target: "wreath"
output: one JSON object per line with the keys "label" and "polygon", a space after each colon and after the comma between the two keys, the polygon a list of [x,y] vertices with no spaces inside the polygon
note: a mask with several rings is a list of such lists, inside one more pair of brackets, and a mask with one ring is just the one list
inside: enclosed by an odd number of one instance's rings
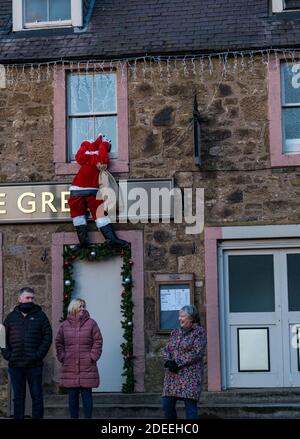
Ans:
{"label": "wreath", "polygon": [[134,360],[133,351],[133,318],[132,285],[132,268],[133,262],[131,258],[131,249],[127,247],[121,250],[117,249],[113,249],[109,247],[105,244],[91,245],[85,249],[75,245],[64,246],[64,261],[63,265],[64,273],[63,315],[62,320],[66,320],[68,306],[71,300],[75,284],[73,277],[73,263],[77,260],[99,261],[105,258],[116,256],[121,256],[123,260],[123,264],[121,269],[122,283],[123,289],[121,293],[121,313],[123,317],[121,323],[123,330],[123,335],[124,341],[121,345],[122,354],[124,362],[122,376],[127,377],[122,387],[122,393],[130,393],[134,391],[134,375],[133,364]]}

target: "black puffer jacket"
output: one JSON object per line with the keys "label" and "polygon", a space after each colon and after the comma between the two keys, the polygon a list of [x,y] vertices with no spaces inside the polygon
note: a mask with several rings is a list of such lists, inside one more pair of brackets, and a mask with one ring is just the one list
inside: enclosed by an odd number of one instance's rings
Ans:
{"label": "black puffer jacket", "polygon": [[33,308],[25,317],[21,312],[18,305],[8,315],[4,322],[6,329],[6,341],[7,339],[6,349],[2,349],[2,353],[5,359],[9,361],[9,367],[37,367],[41,366],[52,342],[52,330],[48,318],[38,305],[34,304]]}

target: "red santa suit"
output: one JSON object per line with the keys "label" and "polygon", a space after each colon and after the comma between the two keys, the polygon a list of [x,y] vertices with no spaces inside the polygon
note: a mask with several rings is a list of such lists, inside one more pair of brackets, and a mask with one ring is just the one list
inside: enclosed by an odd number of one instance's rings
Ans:
{"label": "red santa suit", "polygon": [[75,159],[80,166],[80,168],[73,180],[70,189],[70,197],[68,201],[71,216],[73,220],[74,226],[86,225],[86,215],[87,209],[88,207],[94,220],[96,219],[96,214],[97,208],[105,201],[96,199],[96,195],[99,187],[99,171],[96,164],[109,165],[109,157],[110,143],[102,140],[102,135],[101,135],[93,142],[83,141],[75,157]]}

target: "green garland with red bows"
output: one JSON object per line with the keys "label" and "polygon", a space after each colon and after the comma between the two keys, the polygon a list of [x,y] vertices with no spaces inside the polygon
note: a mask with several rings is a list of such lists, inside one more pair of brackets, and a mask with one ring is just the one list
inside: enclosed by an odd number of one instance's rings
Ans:
{"label": "green garland with red bows", "polygon": [[87,248],[81,248],[75,245],[67,246],[64,247],[64,261],[63,265],[64,273],[63,315],[62,320],[66,320],[68,306],[71,300],[75,284],[73,277],[73,265],[76,260],[87,260],[92,262],[99,261],[108,257],[117,256],[121,256],[123,260],[123,264],[121,269],[122,283],[123,289],[121,293],[121,313],[123,318],[121,323],[123,330],[123,335],[124,341],[121,346],[124,363],[122,376],[127,377],[122,387],[122,392],[126,393],[130,393],[134,391],[134,372],[133,365],[134,361],[133,348],[133,312],[132,289],[133,285],[132,280],[132,268],[133,262],[131,258],[131,248],[125,248],[121,250],[116,249],[112,249],[105,244],[92,245]]}

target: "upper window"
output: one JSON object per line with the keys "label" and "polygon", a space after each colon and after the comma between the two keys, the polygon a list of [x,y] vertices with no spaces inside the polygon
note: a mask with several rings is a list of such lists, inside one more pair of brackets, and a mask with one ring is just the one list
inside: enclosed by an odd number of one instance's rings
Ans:
{"label": "upper window", "polygon": [[271,161],[271,165],[276,167],[289,166],[300,166],[300,64],[286,59],[282,56],[276,57],[270,57],[268,68],[268,100],[269,122],[270,155]]}
{"label": "upper window", "polygon": [[285,62],[281,64],[281,91],[282,117],[283,151],[285,153],[300,153],[300,64],[288,63]]}
{"label": "upper window", "polygon": [[74,26],[78,27],[82,26],[82,0],[13,0],[13,31],[32,29]]}
{"label": "upper window", "polygon": [[295,11],[300,10],[300,0],[272,0],[272,12],[276,12]]}
{"label": "upper window", "polygon": [[101,131],[112,143],[110,154],[111,159],[110,166],[110,172],[129,172],[128,135],[128,105],[127,82],[127,70],[125,64],[118,63],[118,65],[105,67],[99,71],[98,65],[89,64],[89,67],[78,64],[75,69],[66,67],[58,68],[54,77],[54,94],[53,98],[54,108],[54,162],[57,175],[75,174],[80,166],[74,160],[74,156],[83,140],[94,140]]}
{"label": "upper window", "polygon": [[293,10],[300,9],[300,1],[298,0],[286,0],[282,3],[284,3],[284,10]]}
{"label": "upper window", "polygon": [[68,121],[67,126],[68,148],[68,155],[69,161],[73,160],[79,146],[83,140],[87,139],[94,140],[101,131],[112,143],[112,147],[110,153],[111,158],[116,157],[118,148],[117,141],[117,86],[116,73],[94,73],[74,74],[70,73],[67,78],[67,94],[68,98],[67,111]]}

